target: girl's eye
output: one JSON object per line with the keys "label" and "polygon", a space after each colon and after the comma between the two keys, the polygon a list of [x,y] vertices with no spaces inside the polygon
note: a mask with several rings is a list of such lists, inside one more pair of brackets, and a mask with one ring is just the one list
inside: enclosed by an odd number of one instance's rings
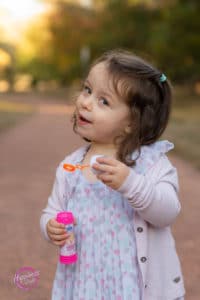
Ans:
{"label": "girl's eye", "polygon": [[83,90],[87,92],[89,95],[91,92],[91,90],[88,86],[84,85],[83,88]]}
{"label": "girl's eye", "polygon": [[[87,94],[91,94],[92,92],[90,88],[86,85],[83,85],[83,91],[87,93]],[[101,98],[100,101],[103,101],[104,106],[105,105],[109,105],[108,101],[104,98]]]}
{"label": "girl's eye", "polygon": [[104,103],[102,104],[106,105],[109,105],[108,101],[104,98],[101,98],[100,101],[102,100]]}

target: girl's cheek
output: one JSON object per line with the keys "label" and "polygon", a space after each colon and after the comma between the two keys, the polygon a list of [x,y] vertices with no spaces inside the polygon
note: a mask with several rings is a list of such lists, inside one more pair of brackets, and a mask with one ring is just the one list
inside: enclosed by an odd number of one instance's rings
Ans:
{"label": "girl's cheek", "polygon": [[79,96],[76,101],[76,106],[80,105],[80,96]]}
{"label": "girl's cheek", "polygon": [[77,98],[76,102],[79,103],[84,99],[84,93],[82,92],[81,91]]}

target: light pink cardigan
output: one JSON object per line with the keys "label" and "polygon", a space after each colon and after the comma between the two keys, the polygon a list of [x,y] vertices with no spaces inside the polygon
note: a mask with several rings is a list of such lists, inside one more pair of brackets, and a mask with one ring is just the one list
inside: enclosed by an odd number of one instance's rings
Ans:
{"label": "light pink cardigan", "polygon": [[[184,284],[180,263],[176,252],[175,243],[171,233],[170,226],[174,221],[179,213],[181,208],[179,200],[177,195],[178,191],[178,181],[176,169],[172,165],[164,153],[173,148],[173,145],[167,141],[161,141],[155,143],[150,146],[143,146],[140,157],[137,161],[137,166],[130,168],[130,172],[126,179],[118,190],[131,204],[135,211],[134,225],[136,240],[138,261],[142,277],[142,300],[172,300],[183,297],[185,293]],[[56,216],[57,212],[67,209],[67,202],[76,184],[76,179],[75,172],[73,178],[74,182],[67,181],[67,173],[62,166],[65,162],[72,163],[76,163],[80,162],[88,146],[87,145],[80,148],[66,157],[59,165],[56,173],[56,177],[51,195],[48,200],[47,207],[43,209],[40,221],[41,232],[46,240],[50,242],[46,229],[46,225],[48,220]],[[138,155],[135,151],[131,157]]]}

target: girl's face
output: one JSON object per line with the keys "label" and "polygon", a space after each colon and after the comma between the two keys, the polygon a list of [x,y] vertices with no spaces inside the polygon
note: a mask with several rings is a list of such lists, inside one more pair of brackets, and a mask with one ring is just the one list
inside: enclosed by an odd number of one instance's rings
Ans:
{"label": "girl's face", "polygon": [[[115,137],[124,132],[125,127],[126,127],[130,124],[129,120],[130,116],[129,108],[125,102],[117,96],[112,84],[112,80],[109,75],[106,66],[105,62],[101,62],[94,66],[90,71],[85,81],[81,92],[77,99],[76,104],[76,131],[79,135],[88,139],[93,142],[113,144]],[[86,122],[82,121],[81,116],[90,121]]]}

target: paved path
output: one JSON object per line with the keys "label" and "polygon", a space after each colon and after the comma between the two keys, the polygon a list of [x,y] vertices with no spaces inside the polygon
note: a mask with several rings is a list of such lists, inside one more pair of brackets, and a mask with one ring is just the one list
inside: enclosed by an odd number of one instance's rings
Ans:
{"label": "paved path", "polygon": [[[0,300],[50,300],[51,291],[58,255],[57,247],[46,242],[40,234],[39,223],[40,216],[51,190],[57,165],[67,154],[85,143],[72,132],[70,118],[72,107],[67,107],[60,104],[55,111],[49,103],[47,107],[43,104],[36,114],[4,133],[0,137],[0,174],[1,178],[0,185],[1,196],[0,207],[1,242],[0,253],[1,260],[0,281]],[[200,274],[200,237],[199,233],[200,223],[199,215],[200,209],[199,193],[200,187],[200,173],[187,163],[176,157],[170,157],[179,170],[181,192],[182,212],[172,228],[176,240],[177,250],[181,260],[187,291],[186,300],[200,300],[200,288],[199,284]],[[20,267],[30,266],[39,271],[40,275],[38,286],[30,291],[19,289],[13,282],[15,273]]]}

